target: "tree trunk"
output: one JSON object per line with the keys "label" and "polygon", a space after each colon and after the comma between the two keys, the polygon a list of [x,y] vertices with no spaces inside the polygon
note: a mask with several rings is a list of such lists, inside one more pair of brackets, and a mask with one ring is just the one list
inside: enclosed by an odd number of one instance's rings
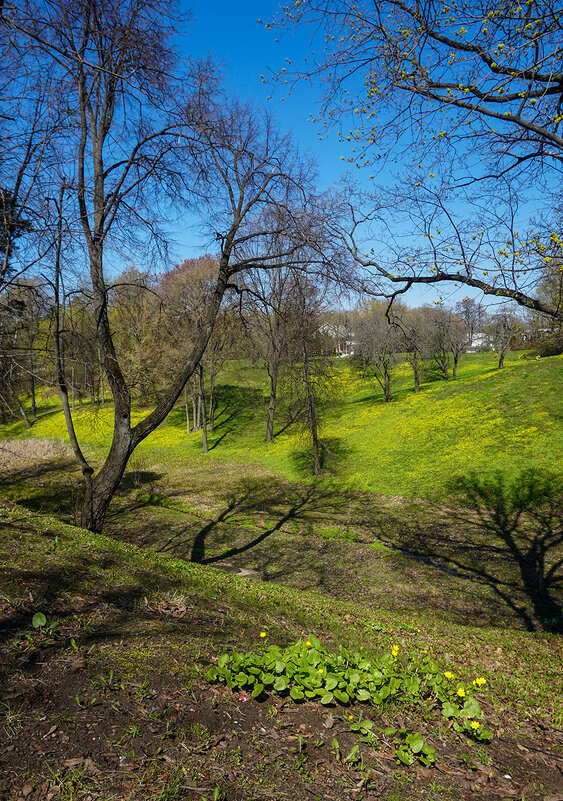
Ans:
{"label": "tree trunk", "polygon": [[187,383],[184,388],[184,402],[186,418],[186,433],[188,436],[191,432],[190,431],[189,403],[188,405],[188,394]]}
{"label": "tree trunk", "polygon": [[384,376],[384,382],[383,386],[385,399],[386,402],[391,402],[390,377],[386,370]]}
{"label": "tree trunk", "polygon": [[203,376],[203,366],[200,362],[198,371],[199,375],[199,387],[201,410],[201,419],[203,450],[204,455],[208,453],[207,430],[206,408],[205,403],[204,385]]}
{"label": "tree trunk", "polygon": [[311,381],[310,373],[309,360],[305,344],[303,347],[303,366],[305,382],[307,393],[308,419],[312,440],[314,465],[313,469],[314,475],[320,475],[321,471],[318,432],[318,421],[314,393]]}
{"label": "tree trunk", "polygon": [[274,423],[277,397],[278,369],[279,371],[277,360],[276,360],[269,370],[270,382],[270,392],[268,409],[267,414],[267,420],[265,440],[267,442],[272,442],[274,439]]}
{"label": "tree trunk", "polygon": [[414,375],[414,389],[415,393],[419,392],[420,381],[419,370],[419,366],[418,362],[413,362],[412,364]]}
{"label": "tree trunk", "polygon": [[209,412],[209,431],[214,433],[214,416],[215,408],[214,401],[215,381],[216,375],[215,366],[212,362],[210,369],[210,389]]}
{"label": "tree trunk", "polygon": [[32,420],[35,421],[37,420],[36,393],[35,390],[34,368],[33,364],[31,365],[30,380],[31,409]]}
{"label": "tree trunk", "polygon": [[453,357],[453,367],[452,376],[455,381],[457,378],[457,367],[459,358],[459,354],[454,354]]}
{"label": "tree trunk", "polygon": [[75,412],[75,379],[74,366],[72,366],[71,369],[71,404],[72,412]]}
{"label": "tree trunk", "polygon": [[195,381],[192,379],[190,383],[191,387],[192,405],[192,413],[193,431],[199,430],[200,424],[198,413],[197,401],[197,397],[195,385]]}
{"label": "tree trunk", "polygon": [[15,393],[10,389],[11,394],[25,423],[27,428],[31,430],[31,424],[23,406],[22,405],[16,393]]}

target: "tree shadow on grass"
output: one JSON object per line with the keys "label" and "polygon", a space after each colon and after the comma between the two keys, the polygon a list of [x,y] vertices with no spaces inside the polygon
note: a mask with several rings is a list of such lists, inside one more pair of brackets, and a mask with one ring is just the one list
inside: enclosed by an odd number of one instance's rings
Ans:
{"label": "tree shadow on grass", "polygon": [[[219,514],[207,520],[204,525],[190,524],[166,539],[158,548],[161,552],[173,552],[198,564],[212,564],[220,562],[253,549],[273,534],[289,524],[310,528],[316,519],[322,520],[324,515],[336,506],[341,498],[340,492],[315,485],[294,486],[289,487],[283,484],[273,486],[257,479],[247,479],[240,482],[227,500],[225,506]],[[207,556],[207,539],[212,533],[215,538],[214,546],[218,547],[223,542],[232,544],[223,547],[219,555]],[[186,516],[198,516],[196,512],[174,508],[172,513]],[[264,519],[272,520],[270,524],[263,523]],[[232,546],[233,538],[238,543]],[[186,552],[189,548],[189,558]]]}
{"label": "tree shadow on grass", "polygon": [[[563,576],[563,481],[560,475],[538,470],[526,470],[510,480],[500,471],[483,477],[474,473],[453,479],[449,486],[452,498],[461,505],[450,512],[450,518],[463,525],[464,538],[456,542],[449,529],[441,532],[440,525],[431,530],[420,526],[406,530],[398,540],[402,551],[453,574],[467,579],[485,582],[493,589],[498,598],[518,616],[529,631],[539,630],[563,633],[563,606],[562,602]],[[528,610],[517,597],[527,599]]]}

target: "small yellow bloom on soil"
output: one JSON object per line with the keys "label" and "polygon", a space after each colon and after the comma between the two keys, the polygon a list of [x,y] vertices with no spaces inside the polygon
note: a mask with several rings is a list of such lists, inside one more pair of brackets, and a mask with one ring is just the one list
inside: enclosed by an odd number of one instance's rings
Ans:
{"label": "small yellow bloom on soil", "polygon": [[477,721],[474,720],[470,722],[470,727],[471,729],[476,730],[480,728],[481,724]]}
{"label": "small yellow bloom on soil", "polygon": [[260,637],[263,638],[264,638],[268,635],[264,631],[260,633]]}
{"label": "small yellow bloom on soil", "polygon": [[481,686],[486,684],[486,680],[483,678],[481,677],[477,677],[473,682],[473,684],[477,686]]}
{"label": "small yellow bloom on soil", "polygon": [[444,674],[445,677],[450,680],[454,678],[454,674],[450,671],[445,671]]}
{"label": "small yellow bloom on soil", "polygon": [[465,691],[463,687],[459,687],[457,690],[457,695],[462,698],[466,695]]}
{"label": "small yellow bloom on soil", "polygon": [[393,645],[392,648],[392,655],[395,659],[397,657],[399,650],[399,646],[397,645]]}

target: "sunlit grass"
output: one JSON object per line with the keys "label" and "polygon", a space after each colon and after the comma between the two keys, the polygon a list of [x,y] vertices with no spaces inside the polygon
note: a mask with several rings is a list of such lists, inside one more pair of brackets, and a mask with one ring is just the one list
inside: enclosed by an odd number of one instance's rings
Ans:
{"label": "sunlit grass", "polygon": [[[362,378],[345,360],[336,363],[336,394],[321,412],[321,436],[326,444],[325,474],[338,479],[342,487],[408,497],[443,498],[448,481],[454,474],[497,469],[511,475],[531,466],[553,468],[561,462],[561,430],[560,399],[563,394],[563,361],[557,357],[539,360],[524,360],[518,353],[510,354],[502,371],[497,370],[495,353],[471,354],[462,359],[457,380],[425,382],[417,395],[412,390],[412,373],[407,365],[398,366],[395,378],[393,402],[385,404],[376,381]],[[309,447],[306,435],[294,425],[282,431],[270,445],[263,441],[266,410],[266,374],[254,366],[233,362],[219,376],[216,431],[209,436],[211,451],[206,457],[201,452],[201,433],[186,435],[184,409],[176,408],[164,423],[138,447],[134,460],[150,460],[151,453],[175,462],[192,461],[254,463],[292,480],[310,480]],[[91,455],[101,459],[108,450],[112,427],[112,408],[94,409],[84,405],[74,415],[78,437]],[[51,409],[33,425],[32,436],[67,438],[62,413]],[[28,435],[21,424],[4,427],[4,436]],[[276,432],[284,427],[283,413],[280,409]],[[134,423],[148,412],[136,410],[133,415]]]}

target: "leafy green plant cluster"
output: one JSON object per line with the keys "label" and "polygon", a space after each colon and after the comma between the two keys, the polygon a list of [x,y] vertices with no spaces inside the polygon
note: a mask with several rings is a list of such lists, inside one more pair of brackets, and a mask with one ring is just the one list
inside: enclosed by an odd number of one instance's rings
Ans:
{"label": "leafy green plant cluster", "polygon": [[[310,635],[286,647],[270,644],[257,652],[222,654],[216,666],[210,668],[206,677],[212,682],[223,682],[232,689],[244,691],[257,698],[266,692],[289,695],[296,702],[306,699],[319,701],[323,705],[337,704],[346,705],[357,702],[378,706],[397,700],[411,708],[425,702],[439,708],[443,716],[451,720],[455,731],[482,741],[490,740],[492,733],[484,730],[481,721],[483,714],[469,687],[458,681],[451,671],[442,672],[438,664],[426,655],[399,658],[399,647],[395,644],[389,652],[370,660],[361,650],[352,652],[340,646],[337,653],[328,652],[314,635]],[[401,741],[397,756],[405,764],[411,764],[415,756],[428,765],[435,759],[434,751],[409,730],[393,730],[393,734]],[[369,741],[372,736],[370,722],[361,721],[357,732]],[[485,683],[483,677],[473,681],[473,690]]]}
{"label": "leafy green plant cluster", "polygon": [[400,764],[411,765],[417,758],[424,766],[431,766],[436,760],[435,749],[425,742],[420,732],[414,732],[410,729],[398,729],[390,727],[384,728],[377,728],[369,718],[360,717],[356,720],[351,715],[350,730],[358,734],[361,742],[365,742],[374,748],[379,748],[379,739],[375,732],[378,731],[386,737],[394,737],[394,743],[398,746],[395,752],[395,758]]}

